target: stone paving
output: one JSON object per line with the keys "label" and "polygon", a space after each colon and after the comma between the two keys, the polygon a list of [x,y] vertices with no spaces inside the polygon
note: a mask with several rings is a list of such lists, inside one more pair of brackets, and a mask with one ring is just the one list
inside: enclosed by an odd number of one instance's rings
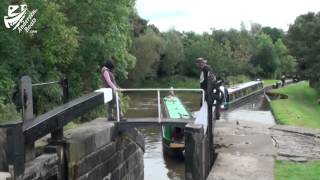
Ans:
{"label": "stone paving", "polygon": [[217,122],[214,131],[215,136],[214,141],[218,155],[215,163],[207,179],[210,180],[274,180],[274,160],[276,159],[302,162],[315,159],[320,159],[320,130],[314,129],[299,128],[279,125],[267,125],[256,123],[240,121],[240,123],[232,122],[227,122],[222,120]]}

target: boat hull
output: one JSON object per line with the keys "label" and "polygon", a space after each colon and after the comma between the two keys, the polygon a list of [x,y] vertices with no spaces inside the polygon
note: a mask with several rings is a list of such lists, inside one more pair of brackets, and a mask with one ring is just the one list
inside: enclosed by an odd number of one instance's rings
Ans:
{"label": "boat hull", "polygon": [[[163,153],[171,157],[178,158],[179,158],[179,159],[184,157],[184,142],[182,143],[178,143],[171,141],[167,140],[166,138],[162,138],[162,141]],[[174,146],[172,145],[178,145],[176,146],[172,147]]]}

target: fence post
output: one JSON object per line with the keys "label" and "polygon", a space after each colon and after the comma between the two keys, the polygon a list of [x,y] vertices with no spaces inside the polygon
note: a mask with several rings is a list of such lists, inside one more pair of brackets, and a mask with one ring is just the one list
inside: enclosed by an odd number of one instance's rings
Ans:
{"label": "fence post", "polygon": [[205,152],[204,143],[205,139],[204,134],[204,130],[202,125],[190,123],[186,125],[185,130],[185,176],[186,180],[205,180],[206,176],[206,165]]}
{"label": "fence post", "polygon": [[14,178],[20,177],[23,173],[24,172],[25,156],[25,147],[23,133],[23,124],[22,122],[18,122],[18,123],[10,125],[11,126],[7,128],[7,144],[6,149],[7,163],[9,167],[13,167],[11,173]]}
{"label": "fence post", "polygon": [[67,78],[63,78],[65,79],[61,80],[60,85],[62,86],[63,90],[63,103],[67,103],[69,100],[69,83]]}
{"label": "fence post", "polygon": [[[30,77],[28,76],[24,76],[20,79],[19,84],[20,95],[22,107],[22,115],[23,123],[27,123],[26,122],[31,120],[34,119],[33,108],[33,104],[32,85],[32,81]],[[34,143],[30,143],[32,144],[25,144],[25,161],[29,161],[34,159],[35,157],[35,152]]]}
{"label": "fence post", "polygon": [[[52,143],[54,143],[61,142],[63,139],[63,124],[59,124],[59,126],[55,131],[51,132],[51,139]],[[62,79],[59,83],[61,86],[63,90],[63,102],[64,104],[68,102],[69,100],[69,85],[68,80],[69,79],[66,78]]]}

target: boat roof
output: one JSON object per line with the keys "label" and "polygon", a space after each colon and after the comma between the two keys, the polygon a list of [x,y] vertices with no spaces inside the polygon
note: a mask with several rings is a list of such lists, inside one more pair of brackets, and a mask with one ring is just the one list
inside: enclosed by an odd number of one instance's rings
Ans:
{"label": "boat roof", "polygon": [[229,87],[228,90],[229,93],[232,93],[241,89],[245,88],[258,84],[263,83],[260,81],[251,81],[249,82],[243,83],[236,85],[232,87]]}
{"label": "boat roof", "polygon": [[174,96],[170,97],[165,97],[164,100],[164,104],[166,107],[167,111],[168,115],[167,113],[168,118],[175,119],[189,119],[191,118],[190,114],[186,109],[178,97]]}

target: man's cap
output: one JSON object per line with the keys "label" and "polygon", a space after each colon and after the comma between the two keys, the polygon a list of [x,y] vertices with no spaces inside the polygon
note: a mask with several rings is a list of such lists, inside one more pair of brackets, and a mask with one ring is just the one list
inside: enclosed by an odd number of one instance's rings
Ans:
{"label": "man's cap", "polygon": [[207,63],[207,60],[203,59],[205,58],[200,57],[196,59],[195,62],[198,63]]}

